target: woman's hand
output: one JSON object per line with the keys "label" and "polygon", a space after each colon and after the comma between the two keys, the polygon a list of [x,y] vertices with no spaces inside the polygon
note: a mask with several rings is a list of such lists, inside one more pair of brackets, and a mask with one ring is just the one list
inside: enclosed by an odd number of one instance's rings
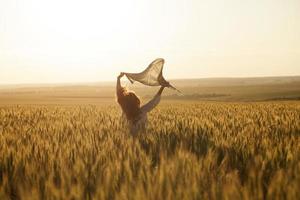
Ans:
{"label": "woman's hand", "polygon": [[125,75],[124,71],[123,73],[122,71],[118,77],[118,79],[119,79]]}
{"label": "woman's hand", "polygon": [[169,87],[170,85],[171,84],[167,81],[166,81],[162,83],[162,87]]}

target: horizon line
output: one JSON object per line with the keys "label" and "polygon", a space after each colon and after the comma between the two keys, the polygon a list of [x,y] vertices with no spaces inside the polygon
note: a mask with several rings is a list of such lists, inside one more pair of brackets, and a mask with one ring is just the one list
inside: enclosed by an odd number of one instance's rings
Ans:
{"label": "horizon line", "polygon": [[[104,81],[84,81],[74,82],[76,81],[68,82],[48,82],[40,83],[42,82],[30,83],[0,83],[1,88],[2,87],[7,86],[18,86],[45,85],[87,85],[91,84],[108,83],[112,83],[116,81],[114,80],[106,80]],[[259,78],[291,78],[300,77],[300,75],[284,75],[276,76],[268,75],[264,75],[262,76],[227,76],[229,77],[223,76],[209,77],[189,78],[172,78],[167,80],[171,81],[190,80],[210,79],[240,79]]]}

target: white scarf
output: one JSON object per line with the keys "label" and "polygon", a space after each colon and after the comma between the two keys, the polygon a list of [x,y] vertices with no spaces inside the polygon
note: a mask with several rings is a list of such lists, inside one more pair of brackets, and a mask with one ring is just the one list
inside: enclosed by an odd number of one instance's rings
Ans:
{"label": "white scarf", "polygon": [[[163,67],[165,61],[161,58],[157,58],[151,63],[149,65],[143,72],[139,73],[125,73],[125,74],[132,84],[135,81],[137,81],[145,85],[152,86],[157,86],[162,85],[160,86],[166,85],[167,81],[164,78],[162,73]],[[181,92],[171,85],[167,86],[179,92]]]}

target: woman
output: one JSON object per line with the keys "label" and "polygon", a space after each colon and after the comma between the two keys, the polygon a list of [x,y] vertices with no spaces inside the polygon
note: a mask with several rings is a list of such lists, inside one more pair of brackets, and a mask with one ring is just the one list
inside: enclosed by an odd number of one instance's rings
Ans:
{"label": "woman", "polygon": [[127,89],[126,88],[121,86],[120,80],[124,75],[125,74],[121,72],[117,79],[116,91],[117,93],[117,100],[123,111],[129,123],[130,129],[131,134],[135,135],[139,132],[138,131],[145,128],[147,124],[147,113],[157,106],[160,101],[162,92],[163,92],[164,88],[168,86],[169,84],[167,81],[164,86],[161,86],[161,87],[155,96],[146,104],[142,106],[140,100],[137,96],[133,91],[127,91]]}

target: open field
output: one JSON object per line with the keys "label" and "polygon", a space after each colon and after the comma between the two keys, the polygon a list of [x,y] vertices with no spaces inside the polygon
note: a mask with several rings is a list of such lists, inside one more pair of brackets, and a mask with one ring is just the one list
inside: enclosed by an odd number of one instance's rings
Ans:
{"label": "open field", "polygon": [[0,199],[70,199],[236,199],[297,199],[300,194],[300,102],[224,103],[207,102],[205,103],[180,103],[160,105],[150,116],[151,122],[147,131],[135,139],[128,135],[120,120],[119,108],[115,106],[82,106],[78,107],[34,106],[19,106],[0,108]]}
{"label": "open field", "polygon": [[[258,78],[215,78],[188,80],[177,80],[171,81],[176,87],[182,91],[184,95],[182,97],[172,90],[166,90],[164,93],[164,100],[181,100],[204,101],[254,101],[277,100],[300,100],[300,76],[293,77],[280,77]],[[70,85],[32,85],[0,86],[0,104],[4,105],[11,104],[40,104],[47,105],[51,104],[60,105],[72,105],[85,104],[100,105],[104,103],[114,104],[115,94],[115,82],[108,82],[106,83],[76,84]],[[139,84],[131,85],[127,83],[129,87],[133,89],[144,101],[154,94],[157,89],[156,87],[146,87]]]}
{"label": "open field", "polygon": [[[296,100],[300,97],[299,78],[275,79],[277,78],[256,80],[249,79],[225,81],[200,80],[177,82],[178,87],[187,95],[183,97],[174,96],[173,91],[168,91],[163,98],[161,103],[149,116],[149,127],[135,139],[127,133],[126,124],[122,122],[120,109],[114,100],[114,88],[111,83],[106,85],[72,86],[6,87],[0,90],[0,199],[167,199],[299,199],[300,192],[300,101]],[[135,90],[145,99],[153,94],[157,88],[144,90],[138,85]]]}

